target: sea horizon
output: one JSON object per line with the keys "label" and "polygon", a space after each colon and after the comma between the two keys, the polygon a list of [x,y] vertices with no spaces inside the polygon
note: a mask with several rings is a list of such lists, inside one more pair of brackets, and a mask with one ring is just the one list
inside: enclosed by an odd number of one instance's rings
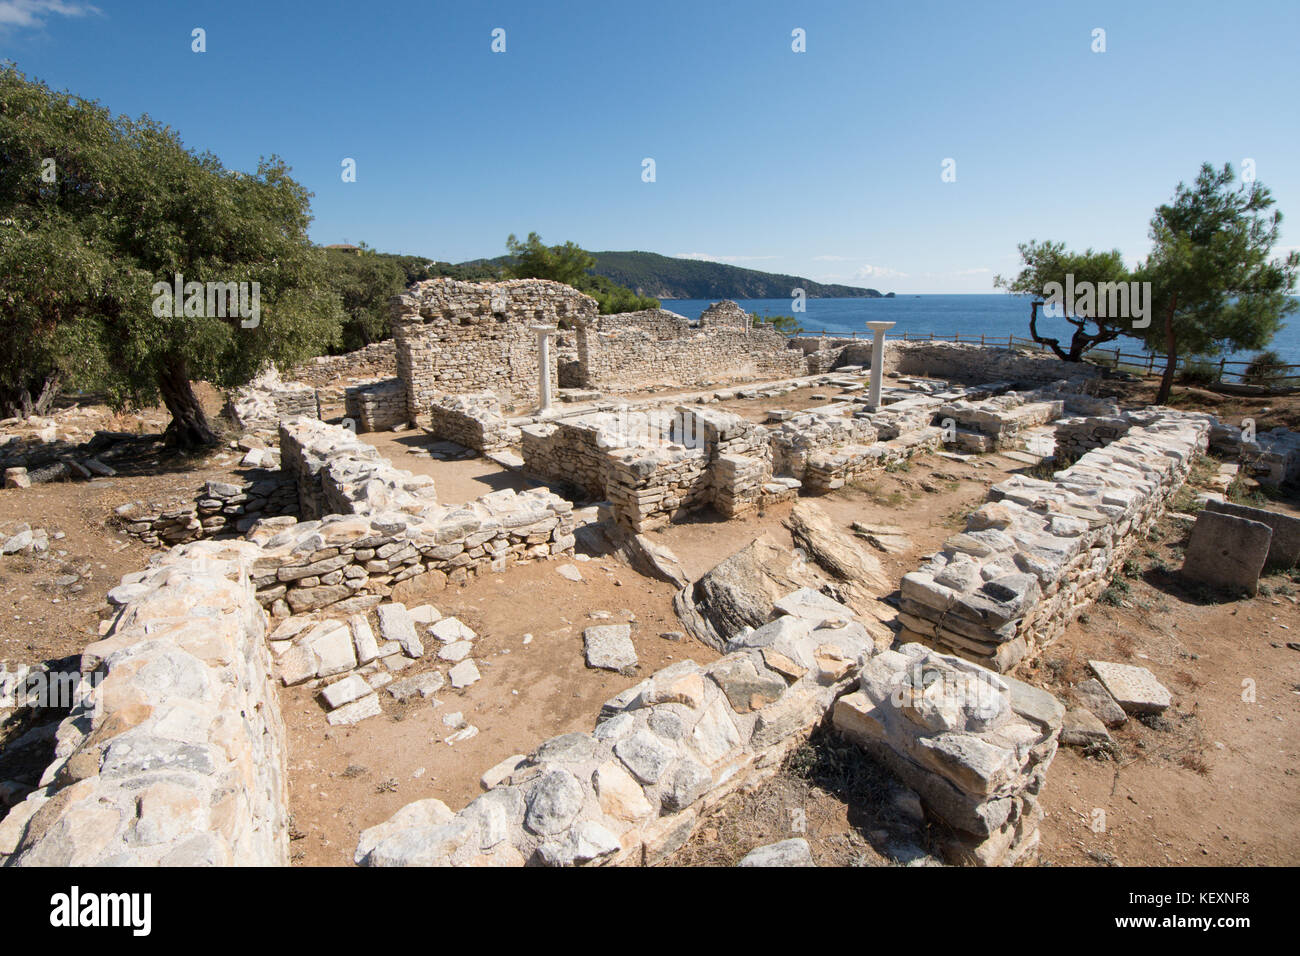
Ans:
{"label": "sea horizon", "polygon": [[[748,312],[761,316],[796,316],[803,330],[865,335],[865,321],[895,321],[890,336],[931,334],[977,339],[983,334],[988,341],[1006,340],[1010,336],[1029,340],[1030,299],[1002,293],[896,293],[894,297],[816,298],[805,299],[806,312],[794,313],[790,297],[734,300]],[[1286,363],[1300,364],[1300,320],[1283,325],[1267,348],[1278,352]],[[661,299],[662,307],[696,321],[707,307],[721,299]],[[1065,348],[1075,328],[1062,318],[1047,316],[1040,310],[1038,324],[1039,334],[1060,338]],[[1127,354],[1146,353],[1141,342],[1137,338],[1123,337],[1101,345],[1102,350],[1120,349]],[[1226,354],[1227,361],[1249,361],[1260,349]]]}

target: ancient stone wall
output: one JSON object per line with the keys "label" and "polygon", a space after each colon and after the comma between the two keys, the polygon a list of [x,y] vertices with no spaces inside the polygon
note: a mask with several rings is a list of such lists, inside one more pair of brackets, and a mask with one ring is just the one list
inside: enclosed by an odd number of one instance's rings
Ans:
{"label": "ancient stone wall", "polygon": [[[592,733],[569,733],[546,741],[508,772],[502,781],[456,814],[435,799],[408,804],[388,821],[362,833],[356,852],[356,862],[366,866],[499,865],[654,865],[684,844],[706,812],[739,789],[753,786],[777,772],[785,756],[823,720],[832,702],[850,683],[858,659],[872,648],[872,639],[845,607],[836,606],[843,619],[829,627],[825,607],[817,607],[809,618],[788,614],[756,642],[704,667],[688,660],[673,664],[605,703]],[[764,636],[774,639],[770,647],[759,646]]]}
{"label": "ancient stone wall", "polygon": [[255,544],[202,542],[183,546],[154,559],[148,570],[127,576],[108,598],[120,607],[107,633],[83,652],[75,707],[58,729],[55,761],[47,767],[39,787],[0,822],[0,865],[37,866],[288,866],[288,805],[285,733],[265,642],[266,616],[254,597],[250,576],[259,551]]}
{"label": "ancient stone wall", "polygon": [[165,547],[220,535],[243,534],[262,518],[298,514],[298,497],[296,487],[279,470],[262,472],[259,476],[242,483],[207,481],[192,500],[167,504],[139,501],[127,503],[114,509],[114,517],[127,533],[139,538],[145,544]]}
{"label": "ancient stone wall", "polygon": [[263,546],[254,579],[258,600],[278,617],[328,606],[335,612],[349,613],[375,606],[401,583],[426,574],[435,586],[463,582],[486,566],[501,568],[524,561],[571,553],[574,546],[572,504],[547,490],[499,490],[460,507],[437,504],[432,480],[395,468],[345,428],[300,418],[282,424],[282,466],[298,491],[300,512],[320,520],[269,519],[258,524],[248,535]]}
{"label": "ancient stone wall", "polygon": [[300,382],[324,389],[394,378],[397,374],[395,342],[391,339],[386,339],[345,354],[329,356],[319,356],[294,368],[288,376],[289,380]]}
{"label": "ancient stone wall", "polygon": [[[527,756],[510,758],[483,778],[488,791],[455,814],[437,799],[418,800],[360,836],[354,860],[364,866],[655,865],[684,844],[710,811],[736,792],[755,787],[778,771],[785,757],[834,711],[834,727],[884,761],[917,791],[928,814],[942,826],[945,849],[956,862],[1004,866],[1031,860],[1038,842],[1038,797],[1055,750],[1064,708],[1047,693],[914,644],[876,655],[872,636],[848,608],[807,588],[776,600],[771,622],[737,633],[724,656],[708,666],[686,661],[672,664],[606,702],[591,733],[572,733],[549,739]],[[937,694],[952,687],[956,700]]]}
{"label": "ancient stone wall", "polygon": [[525,471],[544,480],[573,485],[588,499],[609,499],[616,520],[635,531],[649,530],[677,519],[696,508],[713,505],[728,516],[744,512],[756,504],[771,473],[771,454],[766,430],[733,414],[690,406],[639,411],[624,410],[523,427],[522,450]]}
{"label": "ancient stone wall", "polygon": [[436,396],[431,404],[429,426],[431,434],[438,438],[452,441],[481,453],[500,451],[520,441],[519,430],[507,424],[502,414],[499,401],[492,392],[474,394]]}
{"label": "ancient stone wall", "polygon": [[408,405],[405,386],[399,379],[394,378],[368,384],[347,387],[344,394],[345,416],[354,422],[357,431],[364,432],[389,430],[409,421]]}
{"label": "ancient stone wall", "polygon": [[895,650],[887,650],[863,664],[857,690],[838,699],[833,710],[833,726],[890,769],[918,793],[930,817],[946,826],[943,854],[952,862],[980,865],[1011,865],[1031,859],[1039,842],[1038,825],[1044,815],[1038,801],[1056,750],[1065,707],[1049,694],[1009,677],[1001,677],[959,658],[940,654],[920,644],[907,643]]}
{"label": "ancient stone wall", "polygon": [[899,619],[904,627],[900,640],[923,642],[1004,672],[1038,653],[1057,638],[1071,620],[1101,592],[1132,546],[1143,536],[1189,473],[1194,456],[1206,450],[1212,418],[1161,409],[1153,420],[1103,448],[1092,450],[1050,481],[1016,475],[990,489],[989,501],[970,517],[965,531],[952,537],[927,564],[903,577]]}
{"label": "ancient stone wall", "polygon": [[[408,419],[423,422],[435,395],[490,390],[504,401],[534,402],[538,397],[539,373],[537,336],[531,326],[587,321],[597,313],[597,303],[571,287],[546,280],[527,279],[490,283],[476,283],[434,278],[411,286],[405,294],[395,297],[391,305],[398,374],[407,388]],[[553,387],[559,387],[555,367],[550,370]]]}
{"label": "ancient stone wall", "polygon": [[749,316],[733,303],[717,303],[702,316],[699,328],[692,328],[686,318],[660,309],[602,317],[579,325],[577,332],[578,368],[566,378],[578,387],[617,391],[652,385],[700,385],[720,380],[797,377],[805,374],[806,366],[801,348],[791,348],[789,339],[770,327],[751,328]]}
{"label": "ancient stone wall", "polygon": [[277,370],[272,366],[246,385],[235,390],[229,397],[222,413],[239,431],[259,435],[275,435],[281,419],[302,416],[320,418],[320,406],[315,387],[300,383],[282,381]]}

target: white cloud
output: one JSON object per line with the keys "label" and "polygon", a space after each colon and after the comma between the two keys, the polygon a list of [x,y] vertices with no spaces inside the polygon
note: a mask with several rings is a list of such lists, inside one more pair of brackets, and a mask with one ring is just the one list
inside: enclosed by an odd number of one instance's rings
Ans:
{"label": "white cloud", "polygon": [[78,17],[100,13],[99,9],[89,4],[59,0],[0,0],[0,28],[42,27],[47,18],[53,15],[72,17]]}
{"label": "white cloud", "polygon": [[751,261],[769,260],[779,258],[773,255],[765,256],[723,256],[697,252],[693,253],[678,253],[675,257],[679,258],[726,263],[731,263]]}
{"label": "white cloud", "polygon": [[863,279],[868,278],[899,278],[908,277],[907,273],[899,271],[887,266],[881,266],[865,264],[859,268],[855,274],[855,278]]}

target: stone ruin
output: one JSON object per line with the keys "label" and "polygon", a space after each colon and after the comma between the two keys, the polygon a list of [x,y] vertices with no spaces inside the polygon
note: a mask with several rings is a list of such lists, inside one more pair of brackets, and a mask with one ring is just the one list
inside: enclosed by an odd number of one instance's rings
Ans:
{"label": "stone ruin", "polygon": [[[523,279],[492,283],[475,283],[435,278],[415,284],[392,302],[392,326],[396,350],[398,375],[406,391],[408,420],[424,422],[429,404],[436,395],[491,390],[501,399],[536,403],[539,398],[540,365],[536,327],[580,322],[596,315],[597,302],[567,285],[546,280]],[[553,386],[558,386],[557,374],[548,369]]]}
{"label": "stone ruin", "polygon": [[1146,533],[1190,472],[1194,455],[1206,450],[1212,420],[1207,416],[1162,410],[1146,426],[1134,428],[1109,445],[1086,453],[1071,467],[1046,480],[1016,475],[992,487],[988,502],[971,516],[964,531],[952,537],[924,567],[903,577],[901,591],[902,640],[931,644],[1005,673],[1055,640],[1078,611],[1095,599],[1134,544]]}
{"label": "stone ruin", "polygon": [[716,303],[703,313],[696,326],[683,316],[661,309],[621,314],[585,317],[577,323],[576,359],[564,369],[564,384],[574,387],[615,391],[636,389],[647,386],[698,385],[725,379],[784,378],[806,374],[807,366],[800,352],[790,348],[790,340],[772,327],[753,327],[752,318],[732,301]]}
{"label": "stone ruin", "polygon": [[[605,703],[590,732],[557,736],[487,772],[482,796],[457,813],[436,799],[416,801],[362,834],[354,855],[359,865],[652,865],[682,846],[708,812],[736,791],[760,784],[817,727],[831,725],[916,791],[951,860],[1002,866],[1031,860],[1038,841],[1039,797],[1064,724],[1060,702],[1003,673],[1041,652],[1098,593],[1186,478],[1194,456],[1208,448],[1239,449],[1262,476],[1295,477],[1297,444],[1283,432],[1248,440],[1210,418],[1161,409],[1120,413],[1034,358],[1010,353],[979,357],[964,384],[901,377],[872,409],[859,396],[863,343],[844,343],[836,357],[783,345],[805,373],[813,356],[841,371],[818,380],[841,387],[840,399],[801,413],[774,412],[766,427],[703,404],[614,408],[516,426],[502,415],[501,396],[536,397],[536,336],[526,323],[572,321],[578,332],[680,341],[672,313],[612,318],[605,332],[578,294],[511,282],[505,304],[479,285],[438,280],[404,299],[395,353],[401,379],[351,390],[349,412],[362,430],[422,417],[435,434],[487,454],[520,445],[524,471],[607,505],[618,525],[637,533],[710,505],[726,517],[799,492],[819,494],[927,448],[1019,449],[1030,432],[1054,421],[1061,455],[1077,461],[1048,480],[1018,475],[996,485],[960,534],[902,582],[897,635],[870,606],[886,590],[872,574],[817,590],[791,581],[751,621],[709,626],[723,657],[710,664],[674,663]],[[348,429],[320,422],[314,393],[265,380],[231,404],[245,428],[278,431],[280,468],[262,484],[207,484],[187,511],[120,515],[134,534],[170,547],[108,594],[114,614],[82,656],[75,709],[58,727],[55,756],[36,789],[0,822],[0,864],[288,865],[287,753],[277,684],[319,686],[333,725],[374,716],[390,660],[422,657],[421,627],[469,645],[464,626],[417,602],[431,590],[518,562],[572,555],[578,520],[572,501],[546,489],[495,492],[461,507],[439,504],[433,480],[398,469]],[[895,373],[932,375],[968,348],[890,342]],[[722,306],[688,336],[756,335],[743,314]],[[816,560],[858,566],[850,551],[818,548],[791,529]],[[1276,522],[1277,549],[1300,552],[1300,532]],[[468,656],[457,664],[454,687],[478,678]]]}
{"label": "stone ruin", "polygon": [[771,476],[771,455],[765,429],[733,414],[681,405],[673,410],[622,411],[587,415],[552,423],[533,424],[522,428],[523,471],[530,475],[573,487],[587,500],[609,500],[616,522],[635,532],[657,528],[698,508],[712,506],[727,518],[755,508]]}

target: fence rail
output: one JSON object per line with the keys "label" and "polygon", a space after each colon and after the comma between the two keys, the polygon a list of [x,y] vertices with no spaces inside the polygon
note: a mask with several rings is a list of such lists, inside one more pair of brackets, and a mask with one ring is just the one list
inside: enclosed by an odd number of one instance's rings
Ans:
{"label": "fence rail", "polygon": [[[1163,372],[1167,362],[1166,354],[1150,352],[1129,353],[1119,347],[1112,349],[1093,349],[1083,356],[1091,362],[1146,375]],[[1247,361],[1222,359],[1210,360],[1194,357],[1180,356],[1174,367],[1187,374],[1189,367],[1208,382],[1221,382],[1229,384],[1247,384],[1246,373],[1254,363]],[[1006,337],[955,333],[947,334],[902,332],[886,334],[886,338],[905,341],[948,341],[1009,348],[1026,348],[1042,352],[1051,350],[1033,340],[1010,334]],[[1257,383],[1279,386],[1300,386],[1300,364],[1255,365]],[[871,333],[800,329],[793,336],[799,338],[871,339]]]}

